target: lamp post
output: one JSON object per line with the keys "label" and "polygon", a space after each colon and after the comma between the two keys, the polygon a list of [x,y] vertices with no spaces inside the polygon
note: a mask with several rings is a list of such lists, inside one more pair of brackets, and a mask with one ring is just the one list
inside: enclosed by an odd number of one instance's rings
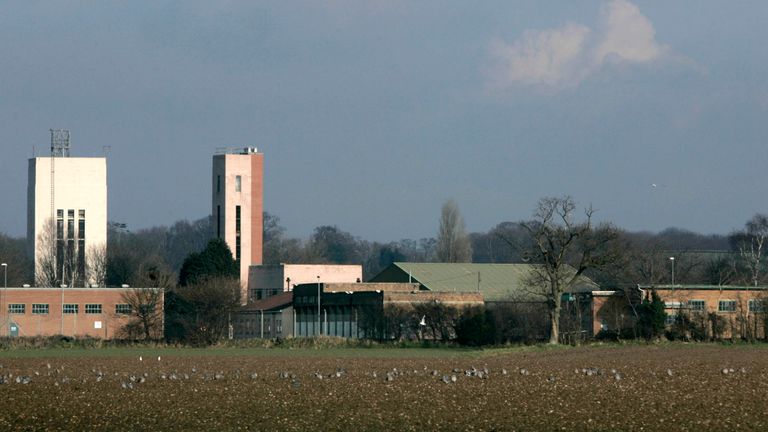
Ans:
{"label": "lamp post", "polygon": [[[7,263],[2,263],[0,266],[2,266],[4,271],[4,287],[2,299],[2,302],[0,302],[0,312],[1,312],[5,309],[4,304],[7,300]],[[2,321],[0,321],[4,327],[6,325],[6,321],[8,321],[8,314],[6,310],[6,319]]]}
{"label": "lamp post", "polygon": [[675,257],[669,257],[669,259],[671,263],[671,276],[672,286],[674,290],[675,280],[675,275],[674,271]]}
{"label": "lamp post", "polygon": [[317,279],[317,331],[318,337],[321,333],[321,327],[320,329],[321,323],[321,313],[320,298],[321,294],[320,285],[320,277],[318,274]]}

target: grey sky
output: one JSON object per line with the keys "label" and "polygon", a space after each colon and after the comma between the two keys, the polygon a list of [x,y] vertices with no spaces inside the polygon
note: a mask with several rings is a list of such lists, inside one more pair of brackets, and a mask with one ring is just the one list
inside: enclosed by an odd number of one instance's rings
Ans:
{"label": "grey sky", "polygon": [[591,202],[603,218],[631,230],[659,230],[671,225],[707,233],[724,233],[741,226],[755,212],[768,212],[762,198],[768,194],[763,168],[768,156],[768,44],[768,4],[764,1],[578,1],[421,2],[340,0],[325,2],[193,2],[5,2],[0,9],[0,176],[0,232],[23,236],[26,221],[26,161],[35,146],[42,156],[49,150],[48,128],[70,128],[75,156],[99,155],[109,146],[109,217],[136,229],[209,214],[211,154],[221,146],[257,146],[265,155],[265,209],[279,216],[291,235],[306,236],[316,225],[331,224],[369,240],[394,240],[435,235],[441,203],[454,197],[471,231],[487,230],[500,221],[526,219],[541,196],[569,194],[585,206]]}

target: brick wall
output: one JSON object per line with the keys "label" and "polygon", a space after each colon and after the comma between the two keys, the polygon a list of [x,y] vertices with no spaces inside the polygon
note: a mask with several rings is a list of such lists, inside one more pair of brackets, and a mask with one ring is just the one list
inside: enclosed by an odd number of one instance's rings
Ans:
{"label": "brick wall", "polygon": [[[18,328],[18,336],[23,337],[61,335],[82,337],[87,336],[106,339],[117,338],[119,330],[130,321],[129,315],[117,313],[115,305],[127,303],[123,300],[123,294],[134,288],[9,288],[0,290],[0,336],[11,336],[11,322]],[[63,305],[77,305],[75,313],[63,313]],[[10,313],[12,309],[19,311],[18,307],[13,305],[24,305],[22,313]],[[159,309],[163,307],[161,298]]]}

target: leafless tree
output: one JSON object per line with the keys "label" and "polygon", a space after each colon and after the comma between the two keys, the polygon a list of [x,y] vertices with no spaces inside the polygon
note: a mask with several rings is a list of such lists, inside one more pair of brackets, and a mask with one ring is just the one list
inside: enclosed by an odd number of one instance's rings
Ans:
{"label": "leafless tree", "polygon": [[764,266],[764,250],[768,236],[768,216],[763,214],[755,214],[745,225],[745,230],[741,232],[735,233],[731,237],[739,252],[739,254],[749,271],[750,281],[752,285],[757,286],[760,282],[760,274]]}
{"label": "leafless tree", "polygon": [[106,244],[101,244],[99,245],[93,245],[87,248],[86,259],[86,277],[87,283],[94,284],[100,287],[106,287],[107,259],[107,248]]}
{"label": "leafless tree", "polygon": [[123,335],[130,338],[141,336],[145,340],[159,339],[162,335],[163,325],[162,303],[163,299],[163,288],[155,287],[135,287],[123,293],[122,300],[131,307],[129,312],[130,320],[123,329]]}
{"label": "leafless tree", "polygon": [[240,305],[240,296],[241,288],[238,278],[220,277],[204,277],[193,284],[178,289],[177,294],[187,305],[186,313],[178,318],[186,334],[186,340],[192,344],[201,345],[210,345],[216,343],[225,333],[232,314]]}
{"label": "leafless tree", "polygon": [[35,251],[35,282],[38,287],[53,287],[57,286],[60,280],[57,269],[56,262],[56,229],[54,221],[49,218],[45,222],[36,240]]}
{"label": "leafless tree", "polygon": [[472,252],[470,239],[466,231],[463,219],[459,211],[458,206],[455,201],[449,199],[442,207],[436,249],[438,261],[448,263],[471,262]]}
{"label": "leafless tree", "polygon": [[550,326],[550,343],[555,344],[559,343],[559,324],[562,294],[572,290],[582,279],[585,271],[604,267],[617,260],[618,252],[615,244],[619,238],[618,230],[606,223],[593,227],[592,218],[594,211],[590,205],[585,211],[585,220],[578,222],[574,220],[575,202],[570,196],[541,198],[534,213],[534,221],[521,223],[530,235],[534,246],[527,252],[535,264],[529,283],[536,287],[540,287],[548,307]]}

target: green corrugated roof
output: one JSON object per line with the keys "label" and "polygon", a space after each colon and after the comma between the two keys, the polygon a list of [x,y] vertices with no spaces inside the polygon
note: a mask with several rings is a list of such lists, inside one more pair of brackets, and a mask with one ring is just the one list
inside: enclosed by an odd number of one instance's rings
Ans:
{"label": "green corrugated roof", "polygon": [[[371,279],[371,282],[408,282],[409,278],[421,284],[425,288],[433,291],[452,292],[474,292],[479,290],[487,301],[543,301],[542,296],[537,294],[537,289],[526,283],[535,265],[528,264],[484,264],[462,263],[418,263],[396,262]],[[596,284],[587,278],[574,291],[594,290],[599,288]],[[478,274],[480,280],[478,285]]]}

